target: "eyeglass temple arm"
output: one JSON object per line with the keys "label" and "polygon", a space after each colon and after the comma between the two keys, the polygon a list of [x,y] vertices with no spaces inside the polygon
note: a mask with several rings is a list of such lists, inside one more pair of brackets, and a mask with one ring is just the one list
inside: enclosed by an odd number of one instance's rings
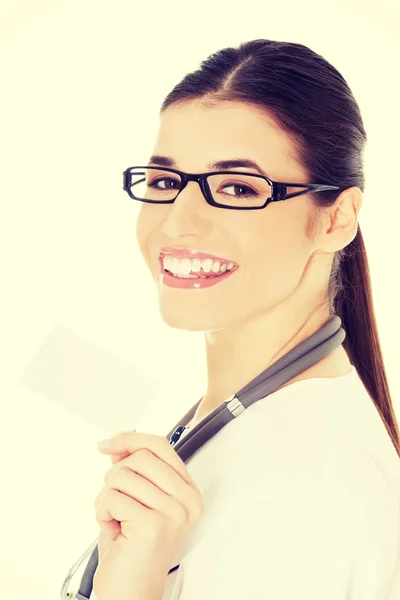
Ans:
{"label": "eyeglass temple arm", "polygon": [[[337,186],[334,186],[322,184],[304,184],[289,182],[276,182],[272,181],[273,185],[273,192],[274,200],[278,201],[305,194],[309,193],[311,191],[324,191],[337,190],[341,189]],[[300,187],[307,188],[300,192],[295,192],[288,194],[286,192],[288,187]]]}

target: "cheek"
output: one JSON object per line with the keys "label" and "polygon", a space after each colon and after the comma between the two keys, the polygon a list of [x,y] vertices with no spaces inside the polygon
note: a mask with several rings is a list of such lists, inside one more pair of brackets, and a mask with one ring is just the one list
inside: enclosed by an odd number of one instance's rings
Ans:
{"label": "cheek", "polygon": [[136,236],[140,251],[148,267],[150,267],[150,251],[154,245],[154,241],[158,228],[157,229],[158,220],[154,211],[148,210],[151,209],[151,205],[142,204],[141,208],[138,215],[136,223]]}
{"label": "cheek", "polygon": [[146,219],[142,217],[143,215],[141,210],[137,218],[136,225],[136,236],[139,248],[142,255],[146,260],[145,252],[145,248],[146,240],[148,236]]}
{"label": "cheek", "polygon": [[249,271],[252,280],[251,284],[254,288],[258,288],[262,293],[267,289],[269,294],[278,300],[281,295],[284,297],[293,291],[293,287],[297,285],[302,273],[310,251],[307,241],[300,228],[288,227],[281,223],[273,225],[270,223],[262,228],[253,229],[252,239],[248,239],[246,262],[248,261]]}

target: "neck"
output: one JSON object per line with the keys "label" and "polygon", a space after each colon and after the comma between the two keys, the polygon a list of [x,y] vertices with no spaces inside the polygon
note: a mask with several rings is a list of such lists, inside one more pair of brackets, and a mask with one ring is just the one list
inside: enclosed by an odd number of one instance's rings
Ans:
{"label": "neck", "polygon": [[[260,373],[318,330],[330,319],[327,309],[323,312],[319,309],[307,315],[296,313],[277,319],[273,312],[261,315],[251,320],[238,324],[233,328],[207,333],[205,338],[208,382],[207,390],[196,412],[194,419],[198,421],[205,417],[230,396],[242,388]],[[350,373],[351,364],[342,344],[334,352],[280,387],[284,387],[299,380],[315,377],[334,377]]]}

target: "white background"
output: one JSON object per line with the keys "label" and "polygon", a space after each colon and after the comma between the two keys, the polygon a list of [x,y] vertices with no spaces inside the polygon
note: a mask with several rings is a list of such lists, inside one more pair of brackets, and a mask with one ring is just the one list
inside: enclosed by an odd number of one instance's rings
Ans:
{"label": "white background", "polygon": [[55,599],[67,570],[98,534],[93,505],[111,461],[97,452],[96,442],[120,430],[136,429],[165,436],[204,392],[205,369],[202,336],[166,328],[159,315],[154,285],[139,253],[135,236],[138,207],[122,189],[122,170],[133,164],[141,164],[151,150],[162,100],[177,82],[216,49],[261,37],[304,44],[330,61],[347,80],[360,105],[369,140],[365,154],[367,183],[360,220],[370,263],[376,314],[395,411],[400,414],[397,341],[400,331],[397,317],[399,257],[399,79],[398,74],[400,5],[396,0],[364,1],[257,3],[200,2],[107,2],[40,0],[2,0],[0,7],[0,93],[1,409],[1,510],[2,522],[0,554],[1,596],[10,600],[25,598]]}

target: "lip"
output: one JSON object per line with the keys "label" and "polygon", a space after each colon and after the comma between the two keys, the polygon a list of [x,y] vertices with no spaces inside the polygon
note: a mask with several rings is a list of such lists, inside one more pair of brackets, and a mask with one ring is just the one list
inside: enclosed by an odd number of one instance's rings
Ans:
{"label": "lip", "polygon": [[169,248],[163,247],[165,248],[160,248],[159,259],[161,263],[165,256],[173,256],[180,259],[187,258],[192,259],[197,258],[201,260],[208,259],[217,260],[228,263],[232,261],[235,266],[237,266],[235,262],[230,259],[224,258],[216,255],[210,254],[193,249],[187,249]]}
{"label": "lip", "polygon": [[231,276],[235,272],[236,268],[234,268],[230,271],[228,271],[221,275],[216,277],[192,278],[178,278],[173,276],[168,272],[164,270],[161,275],[161,284],[170,288],[190,290],[208,289],[217,285]]}

